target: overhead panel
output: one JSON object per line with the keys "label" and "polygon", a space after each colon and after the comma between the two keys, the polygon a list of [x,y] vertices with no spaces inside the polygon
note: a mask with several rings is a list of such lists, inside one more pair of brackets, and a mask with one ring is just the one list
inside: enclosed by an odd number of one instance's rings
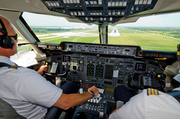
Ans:
{"label": "overhead panel", "polygon": [[70,16],[75,17],[87,23],[102,22],[114,23],[119,20],[123,17],[131,15],[142,12],[144,11],[153,9],[157,1],[158,0],[42,0],[42,1],[50,11],[59,12],[57,13],[65,14]]}

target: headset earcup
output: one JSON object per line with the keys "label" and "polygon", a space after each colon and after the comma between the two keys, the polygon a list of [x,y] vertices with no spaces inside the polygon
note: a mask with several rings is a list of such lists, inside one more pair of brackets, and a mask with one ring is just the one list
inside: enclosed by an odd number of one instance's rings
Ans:
{"label": "headset earcup", "polygon": [[1,45],[5,48],[12,48],[14,44],[14,42],[12,38],[8,36],[4,36],[3,40],[2,38],[3,42],[3,45]]}
{"label": "headset earcup", "polygon": [[11,49],[13,47],[14,43],[14,41],[12,37],[9,37],[10,42],[11,46]]}
{"label": "headset earcup", "polygon": [[0,46],[3,47],[3,43],[1,42],[3,42],[2,38],[3,40],[3,36],[0,36]]}
{"label": "headset earcup", "polygon": [[0,18],[0,23],[2,27],[3,28],[0,28],[1,29],[0,32],[4,35],[0,35],[0,46],[4,48],[13,48],[14,43],[14,39],[13,41],[12,37],[8,36],[8,33],[4,24],[2,20]]}

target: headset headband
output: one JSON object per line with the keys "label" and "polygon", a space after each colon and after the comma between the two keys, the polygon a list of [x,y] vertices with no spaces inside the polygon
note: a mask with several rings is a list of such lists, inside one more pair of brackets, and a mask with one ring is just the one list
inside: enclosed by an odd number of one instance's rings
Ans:
{"label": "headset headband", "polygon": [[0,18],[0,22],[2,26],[2,28],[0,28],[0,32],[4,34],[3,35],[7,36],[7,31],[4,24]]}

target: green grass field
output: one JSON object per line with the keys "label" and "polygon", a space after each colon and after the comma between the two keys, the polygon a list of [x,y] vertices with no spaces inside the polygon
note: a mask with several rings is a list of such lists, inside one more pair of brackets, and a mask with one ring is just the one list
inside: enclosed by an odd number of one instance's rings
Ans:
{"label": "green grass field", "polygon": [[177,44],[179,44],[180,43],[180,39],[170,37],[157,34],[144,32],[144,31],[135,30],[124,28],[120,28],[118,29],[121,35],[121,37],[109,37],[109,44],[113,44],[130,45],[137,45],[141,46],[142,49],[147,50],[153,50],[170,51],[176,51],[177,49]]}
{"label": "green grass field", "polygon": [[[140,47],[144,50],[152,50],[171,51],[176,51],[177,49],[177,44],[179,44],[180,43],[180,39],[176,38],[174,38],[171,36],[170,36],[159,34],[152,32],[143,31],[135,29],[125,28],[119,27],[118,30],[121,36],[122,37],[108,37],[108,44],[125,45],[135,45],[142,46]],[[98,33],[99,33],[97,28],[93,28],[95,29],[87,29],[75,31],[66,31],[68,32],[72,32],[77,33],[81,32],[87,34],[80,36],[71,36],[71,35],[67,37],[63,36],[56,36],[51,34],[53,32],[39,33],[37,34],[39,35],[43,35],[49,34],[48,36],[42,36],[38,38],[42,41],[41,42],[57,43],[58,44],[62,41],[80,42],[89,43],[99,43],[99,38]],[[114,28],[109,28],[109,32],[110,34],[113,29]],[[23,48],[22,48],[20,49],[25,49]],[[169,32],[168,34],[170,34]]]}

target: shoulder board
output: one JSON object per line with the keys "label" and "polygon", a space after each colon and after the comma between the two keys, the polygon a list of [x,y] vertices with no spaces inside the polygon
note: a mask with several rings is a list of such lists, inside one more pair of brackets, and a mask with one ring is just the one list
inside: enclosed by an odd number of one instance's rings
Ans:
{"label": "shoulder board", "polygon": [[8,67],[10,68],[17,69],[17,67],[20,67],[16,65]]}
{"label": "shoulder board", "polygon": [[147,95],[159,95],[159,93],[157,89],[148,88],[147,91]]}
{"label": "shoulder board", "polygon": [[16,68],[20,66],[15,65],[12,66],[12,65],[6,63],[0,62],[0,68],[3,67],[7,67],[15,69],[18,69]]}

